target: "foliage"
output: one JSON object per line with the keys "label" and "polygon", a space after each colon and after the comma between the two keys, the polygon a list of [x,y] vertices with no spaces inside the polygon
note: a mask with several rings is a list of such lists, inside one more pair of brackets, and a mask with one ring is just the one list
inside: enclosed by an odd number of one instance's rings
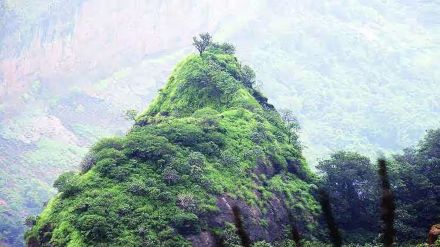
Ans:
{"label": "foliage", "polygon": [[130,110],[126,110],[124,114],[124,116],[127,120],[131,121],[135,121],[136,119],[137,114],[138,116],[138,111],[133,109],[128,109]]}
{"label": "foliage", "polygon": [[[354,153],[341,151],[332,155],[330,159],[321,161],[317,167],[324,174],[322,185],[329,193],[334,215],[339,228],[345,231],[347,237],[351,236],[350,232],[370,232],[378,229],[379,223],[378,207],[377,206],[379,199],[377,191],[377,177],[374,168],[367,157]],[[365,237],[369,237],[366,233]]]}
{"label": "foliage", "polygon": [[206,48],[210,45],[212,41],[211,42],[212,38],[211,35],[208,33],[204,33],[199,35],[200,40],[196,37],[193,37],[193,44],[197,50],[198,50],[200,55],[204,52]]}
{"label": "foliage", "polygon": [[[426,135],[416,147],[404,149],[403,154],[394,155],[388,171],[396,206],[396,215],[395,226],[397,237],[396,241],[400,244],[414,245],[425,240],[429,227],[439,222],[440,208],[439,190],[440,156],[440,129],[428,131]],[[332,155],[330,159],[321,161],[318,167],[323,173],[322,184],[330,193],[335,217],[339,227],[343,230],[347,241],[354,243],[361,243],[378,241],[380,230],[378,196],[379,189],[375,166],[371,165],[368,158],[355,153],[341,151]]]}
{"label": "foliage", "polygon": [[59,176],[59,177],[54,183],[54,187],[57,188],[60,193],[65,197],[67,197],[72,196],[80,191],[80,187],[78,185],[78,175],[74,172],[66,172]]}
{"label": "foliage", "polygon": [[417,147],[405,149],[403,154],[395,155],[394,160],[393,169],[390,175],[391,182],[394,189],[394,194],[397,206],[396,217],[397,239],[401,241],[406,241],[418,239],[421,240],[425,238],[427,230],[430,226],[440,222],[440,161],[440,129],[429,130],[426,135],[419,143]]}
{"label": "foliage", "polygon": [[84,173],[90,170],[96,163],[96,155],[94,153],[90,152],[88,153],[87,153],[83,159],[80,164],[80,169],[82,173]]}
{"label": "foliage", "polygon": [[223,53],[231,55],[234,55],[235,51],[235,47],[232,44],[228,43],[223,43],[221,44],[213,42],[209,45],[208,49],[212,52],[219,53]]}
{"label": "foliage", "polygon": [[242,78],[244,85],[251,88],[254,86],[255,82],[255,73],[248,65],[244,65],[242,69]]}
{"label": "foliage", "polygon": [[280,110],[280,114],[286,125],[286,127],[288,131],[287,133],[289,134],[288,139],[289,137],[289,142],[299,147],[300,146],[298,132],[300,130],[300,126],[298,121],[291,110],[283,109],[284,110]]}
{"label": "foliage", "polygon": [[[22,216],[39,213],[44,202],[54,195],[50,185],[61,172],[75,168],[87,147],[102,136],[125,132],[128,124],[119,120],[121,112],[128,107],[138,106],[153,96],[156,87],[164,82],[164,71],[184,55],[192,42],[181,42],[181,38],[188,31],[184,28],[162,28],[157,34],[160,45],[136,45],[151,43],[151,35],[139,35],[154,27],[181,27],[181,24],[190,29],[208,28],[225,39],[234,39],[243,59],[258,71],[259,79],[264,82],[262,89],[275,105],[292,109],[302,122],[301,140],[308,147],[304,152],[310,163],[314,165],[316,157],[325,157],[332,151],[345,148],[374,156],[378,148],[393,153],[415,143],[426,129],[437,125],[440,119],[438,98],[440,98],[438,65],[439,51],[436,41],[439,34],[437,18],[440,6],[437,1],[385,1],[381,0],[327,1],[276,1],[264,1],[251,5],[233,4],[221,9],[215,1],[192,1],[198,4],[188,4],[184,1],[144,1],[138,6],[119,1],[117,7],[97,1],[84,5],[83,0],[65,1],[24,1],[8,0],[0,2],[2,62],[14,62],[20,68],[30,68],[12,74],[25,84],[17,95],[14,90],[20,83],[13,83],[2,91],[12,96],[1,99],[1,130],[10,128],[18,140],[26,134],[25,127],[34,126],[23,118],[58,118],[67,130],[54,136],[51,131],[40,134],[58,141],[55,146],[24,142],[10,143],[1,139],[0,150],[2,159],[0,179],[2,183],[0,197],[7,202],[0,220],[0,234],[11,244],[12,239],[20,239]],[[44,63],[34,62],[40,59],[50,64],[71,60],[71,52],[57,53],[61,40],[68,47],[81,47],[85,49],[73,49],[74,55],[85,56],[83,61],[94,61],[101,58],[94,69],[79,63],[59,67],[58,73],[38,73],[35,66],[45,68]],[[117,36],[109,36],[107,32],[92,32],[94,43],[80,37],[84,33],[102,28],[109,20],[118,22],[121,18],[109,18],[107,14],[93,15],[95,8],[105,13],[121,14],[126,22],[140,24],[120,26]],[[101,99],[107,109],[100,108],[98,104],[87,105],[87,100],[80,99],[70,100],[68,95],[73,91]],[[53,109],[68,101],[84,111],[77,112],[71,108],[59,113]],[[156,15],[145,15],[144,9],[164,9]],[[97,19],[88,25],[75,25],[90,17]],[[174,8],[181,10],[182,14],[166,14]],[[32,47],[41,43],[41,52],[34,52]],[[192,22],[184,22],[187,17],[184,13],[191,13]],[[78,142],[70,143],[72,131]],[[102,50],[103,40],[111,42]],[[206,13],[215,13],[207,22]],[[121,78],[120,69],[129,71]],[[83,147],[81,152],[74,151],[77,146]],[[59,80],[64,82],[60,94]],[[76,13],[91,13],[79,17]],[[214,151],[216,147],[205,143]],[[5,74],[3,80],[10,81]],[[29,158],[28,153],[37,154]],[[129,69],[126,62],[131,60]],[[142,56],[146,53],[155,55]]]}
{"label": "foliage", "polygon": [[200,228],[199,221],[198,217],[194,214],[188,213],[181,213],[183,214],[176,215],[173,219],[172,224],[180,234],[185,235],[196,234],[200,232]]}
{"label": "foliage", "polygon": [[[84,159],[81,173],[68,172],[59,177],[55,184],[60,193],[52,200],[26,235],[28,243],[36,241],[43,245],[105,246],[110,244],[116,246],[137,246],[141,245],[184,246],[191,245],[188,236],[204,231],[218,231],[233,247],[237,236],[231,228],[231,222],[214,226],[209,223],[214,215],[222,213],[217,205],[218,196],[228,196],[267,213],[272,195],[276,193],[286,198],[286,208],[303,216],[307,237],[317,223],[318,206],[312,195],[314,186],[308,182],[313,181],[298,147],[289,143],[289,133],[279,115],[261,94],[258,101],[254,96],[257,91],[243,82],[243,67],[233,55],[231,46],[226,44],[220,45],[215,44],[198,56],[191,55],[177,66],[165,87],[145,112],[137,116],[135,124],[124,137],[106,138],[94,145]],[[255,174],[262,164],[274,172],[265,177]],[[257,141],[250,137],[261,130],[263,136]],[[268,227],[270,218],[265,216],[254,222],[265,222]]]}

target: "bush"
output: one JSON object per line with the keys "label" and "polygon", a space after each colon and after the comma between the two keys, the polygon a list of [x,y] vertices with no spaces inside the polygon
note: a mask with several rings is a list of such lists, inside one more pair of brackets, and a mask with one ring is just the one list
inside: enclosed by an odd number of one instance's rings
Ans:
{"label": "bush", "polygon": [[235,51],[235,47],[232,44],[228,43],[223,43],[221,44],[217,43],[213,43],[209,46],[208,50],[209,52],[218,53],[223,53],[231,55],[234,55]]}
{"label": "bush", "polygon": [[255,73],[248,65],[244,65],[242,68],[242,82],[245,86],[249,88],[253,88],[253,87],[255,83]]}
{"label": "bush", "polygon": [[69,171],[71,172],[66,172],[59,176],[55,181],[53,185],[62,195],[63,197],[67,197],[72,196],[79,192],[81,190],[79,185],[78,182],[78,176],[75,172]]}
{"label": "bush", "polygon": [[199,178],[201,177],[205,168],[205,159],[204,155],[199,152],[193,152],[189,155],[187,163],[190,169],[190,173],[193,177],[194,178]]}
{"label": "bush", "polygon": [[112,238],[114,225],[113,226],[106,221],[107,217],[105,217],[98,215],[83,215],[78,219],[76,223],[77,227],[86,238],[93,241],[100,242],[106,242],[107,240]]}
{"label": "bush", "polygon": [[254,247],[274,247],[269,243],[268,243],[265,241],[260,241],[255,243],[251,246]]}
{"label": "bush", "polygon": [[28,227],[32,227],[36,224],[37,218],[34,216],[29,216],[25,218],[24,225]]}
{"label": "bush", "polygon": [[164,169],[163,174],[163,178],[165,182],[169,185],[175,184],[176,183],[180,180],[180,176],[179,175],[175,169],[168,167]]}
{"label": "bush", "polygon": [[239,237],[236,232],[236,228],[233,224],[229,223],[225,223],[225,227],[222,234],[222,238],[224,239],[224,245],[228,247],[234,247],[241,246],[241,242]]}
{"label": "bush", "polygon": [[96,153],[106,148],[110,148],[118,150],[121,150],[123,146],[123,140],[125,139],[118,137],[114,137],[112,138],[104,138],[99,141],[93,146],[91,150],[95,153]]}
{"label": "bush", "polygon": [[90,152],[86,154],[86,155],[83,159],[80,164],[80,167],[81,173],[85,173],[91,169],[96,163],[97,159],[95,154],[92,152]]}
{"label": "bush", "polygon": [[125,167],[121,167],[121,165],[119,161],[112,158],[106,158],[97,162],[96,167],[97,170],[102,176],[121,181],[125,179],[128,172],[128,169]]}
{"label": "bush", "polygon": [[200,232],[200,226],[198,217],[195,214],[191,213],[183,213],[175,216],[172,220],[172,224],[175,229],[181,234],[183,235],[187,235],[196,234]]}
{"label": "bush", "polygon": [[226,150],[222,152],[221,151],[220,160],[221,158],[221,163],[226,166],[231,167],[238,165],[239,161],[239,158],[235,156],[236,155],[231,152],[232,151]]}
{"label": "bush", "polygon": [[133,194],[139,196],[146,195],[148,191],[146,184],[139,180],[135,180],[130,183],[129,183],[128,187],[128,191]]}
{"label": "bush", "polygon": [[164,137],[143,133],[132,133],[128,138],[124,148],[125,152],[131,157],[137,158],[142,160],[149,161],[147,160],[156,161],[163,159],[169,161],[170,157],[175,153],[173,145]]}
{"label": "bush", "polygon": [[197,202],[193,195],[188,193],[182,193],[177,196],[177,205],[182,209],[186,211],[195,213],[196,212],[198,207]]}
{"label": "bush", "polygon": [[213,141],[209,141],[207,142],[201,143],[197,145],[195,149],[200,152],[209,156],[216,156],[220,153],[220,149],[218,145],[214,142]]}

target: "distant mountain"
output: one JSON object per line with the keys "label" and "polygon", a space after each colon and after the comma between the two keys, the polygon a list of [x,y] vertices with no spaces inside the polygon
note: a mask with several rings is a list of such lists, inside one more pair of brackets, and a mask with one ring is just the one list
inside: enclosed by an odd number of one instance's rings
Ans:
{"label": "distant mountain", "polygon": [[304,154],[313,165],[316,159],[343,148],[374,156],[377,151],[398,151],[417,142],[426,130],[437,126],[440,120],[439,89],[440,74],[436,68],[440,55],[438,42],[439,30],[438,18],[440,7],[438,1],[351,1],[347,3],[316,1],[148,1],[148,3],[95,0],[39,1],[21,1],[8,0],[0,2],[0,143],[0,203],[0,235],[10,244],[13,240],[20,245],[23,217],[40,211],[43,203],[54,193],[50,186],[60,172],[76,167],[89,146],[99,138],[107,135],[125,133],[131,124],[121,116],[128,109],[142,109],[165,82],[174,64],[193,51],[190,43],[191,37],[201,32],[211,32],[217,41],[228,40],[236,44],[238,56],[255,69],[261,82],[261,91],[268,95],[271,103],[280,109],[287,108],[294,112],[301,124],[300,140],[305,145]]}

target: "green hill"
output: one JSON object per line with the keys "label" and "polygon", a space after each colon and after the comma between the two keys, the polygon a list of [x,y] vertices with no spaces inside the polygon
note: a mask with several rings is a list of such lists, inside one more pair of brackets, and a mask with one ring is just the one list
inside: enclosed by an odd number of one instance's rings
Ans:
{"label": "green hill", "polygon": [[[146,111],[138,116],[135,124],[125,136],[103,139],[93,146],[83,161],[80,173],[68,172],[60,176],[55,183],[59,191],[36,220],[28,219],[28,223],[34,225],[26,234],[26,240],[29,246],[159,246],[213,246],[218,241],[223,241],[227,247],[240,243],[235,231],[232,207],[238,207],[244,219],[244,226],[253,242],[261,241],[274,242],[287,240],[290,224],[296,224],[305,237],[311,237],[317,225],[318,205],[313,195],[316,188],[313,177],[302,155],[293,124],[283,120],[273,106],[267,103],[267,99],[252,87],[255,80],[252,70],[239,62],[227,45],[213,44],[201,55],[191,55],[178,64],[169,78],[168,82]],[[293,215],[294,223],[288,217]]]}

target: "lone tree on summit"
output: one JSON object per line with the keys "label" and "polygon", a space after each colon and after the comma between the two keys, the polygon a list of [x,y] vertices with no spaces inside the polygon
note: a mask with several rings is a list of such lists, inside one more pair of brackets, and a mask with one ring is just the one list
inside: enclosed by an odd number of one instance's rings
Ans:
{"label": "lone tree on summit", "polygon": [[199,52],[200,56],[204,51],[212,42],[212,38],[210,34],[208,33],[203,33],[198,35],[200,39],[196,38],[198,37],[193,37],[193,44]]}

